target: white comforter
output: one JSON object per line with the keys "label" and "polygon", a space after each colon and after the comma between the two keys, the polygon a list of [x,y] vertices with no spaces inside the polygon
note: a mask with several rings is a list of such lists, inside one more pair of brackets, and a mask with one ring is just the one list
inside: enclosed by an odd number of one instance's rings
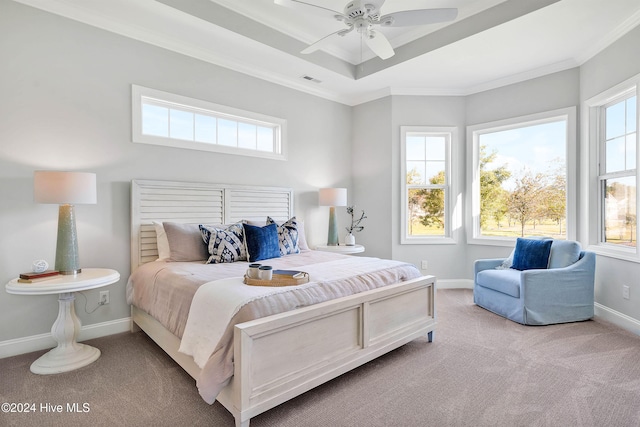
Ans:
{"label": "white comforter", "polygon": [[193,299],[181,342],[180,352],[193,356],[195,361],[202,369],[200,376],[197,380],[199,392],[205,401],[212,404],[221,389],[226,385],[233,374],[233,325],[253,318],[262,317],[396,283],[420,276],[419,271],[412,265],[396,261],[365,257],[348,257],[346,258],[300,267],[299,270],[309,273],[311,282],[302,285],[286,287],[259,287],[243,285],[241,277],[211,281],[199,287]]}
{"label": "white comforter", "polygon": [[[193,357],[197,365],[202,369],[208,361],[234,315],[239,311],[241,307],[250,302],[279,293],[294,292],[307,288],[317,286],[319,282],[324,282],[343,279],[356,275],[360,275],[390,268],[399,264],[395,261],[364,257],[349,257],[349,258],[311,265],[300,269],[310,274],[310,282],[305,284],[293,287],[265,287],[244,285],[242,277],[237,277],[212,281],[199,287],[193,299],[179,351]],[[353,294],[345,290],[344,296]]]}
{"label": "white comforter", "polygon": [[202,285],[195,293],[179,349],[180,352],[192,356],[199,367],[203,368],[221,339],[231,319],[240,309],[244,305],[254,300],[280,292],[286,291],[286,287],[270,287],[248,286],[244,284],[242,277],[216,280]]}

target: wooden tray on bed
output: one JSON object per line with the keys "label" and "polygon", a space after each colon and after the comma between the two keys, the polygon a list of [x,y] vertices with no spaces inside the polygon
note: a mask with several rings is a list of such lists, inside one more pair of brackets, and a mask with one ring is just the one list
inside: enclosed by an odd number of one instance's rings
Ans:
{"label": "wooden tray on bed", "polygon": [[244,283],[248,285],[255,286],[268,286],[273,287],[294,286],[303,284],[309,282],[309,274],[305,272],[297,272],[302,273],[302,277],[295,278],[290,274],[281,274],[273,273],[272,280],[263,280],[250,278],[245,275],[244,278]]}

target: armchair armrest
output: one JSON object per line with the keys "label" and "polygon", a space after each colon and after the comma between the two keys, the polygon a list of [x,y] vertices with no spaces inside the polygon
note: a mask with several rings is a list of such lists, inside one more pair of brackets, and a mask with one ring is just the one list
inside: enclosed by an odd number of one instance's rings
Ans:
{"label": "armchair armrest", "polygon": [[474,277],[481,271],[489,269],[494,269],[502,264],[506,258],[495,258],[493,259],[479,259],[474,262]]}
{"label": "armchair armrest", "polygon": [[576,310],[585,310],[589,308],[593,316],[595,264],[595,253],[583,251],[579,260],[575,263],[567,267],[542,270],[527,270],[521,272],[521,298],[529,316],[535,317],[540,313],[544,313],[546,317],[551,313],[558,317],[568,316]]}

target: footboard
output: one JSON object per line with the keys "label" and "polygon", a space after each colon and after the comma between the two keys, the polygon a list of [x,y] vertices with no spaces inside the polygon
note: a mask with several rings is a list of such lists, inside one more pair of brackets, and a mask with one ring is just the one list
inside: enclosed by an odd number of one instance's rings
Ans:
{"label": "footboard", "polygon": [[235,416],[237,426],[248,427],[250,418],[286,401],[406,343],[420,336],[428,335],[430,341],[435,324],[435,309],[434,305],[435,277],[427,276],[401,283],[281,314],[240,324],[235,327],[235,372],[230,384],[217,398]]}

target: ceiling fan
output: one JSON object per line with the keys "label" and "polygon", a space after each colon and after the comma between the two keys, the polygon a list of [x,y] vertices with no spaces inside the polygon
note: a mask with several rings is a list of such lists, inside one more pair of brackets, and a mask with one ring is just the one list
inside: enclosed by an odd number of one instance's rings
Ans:
{"label": "ceiling fan", "polygon": [[354,0],[347,3],[342,13],[325,7],[297,0],[273,0],[276,4],[294,9],[310,11],[344,23],[348,27],[328,35],[307,47],[301,53],[306,54],[311,53],[330,43],[337,37],[343,37],[354,30],[361,34],[362,39],[373,52],[382,59],[387,59],[393,56],[395,52],[387,38],[373,27],[398,27],[424,25],[450,21],[457,17],[458,9],[451,8],[404,10],[382,15],[380,11],[386,0]]}

